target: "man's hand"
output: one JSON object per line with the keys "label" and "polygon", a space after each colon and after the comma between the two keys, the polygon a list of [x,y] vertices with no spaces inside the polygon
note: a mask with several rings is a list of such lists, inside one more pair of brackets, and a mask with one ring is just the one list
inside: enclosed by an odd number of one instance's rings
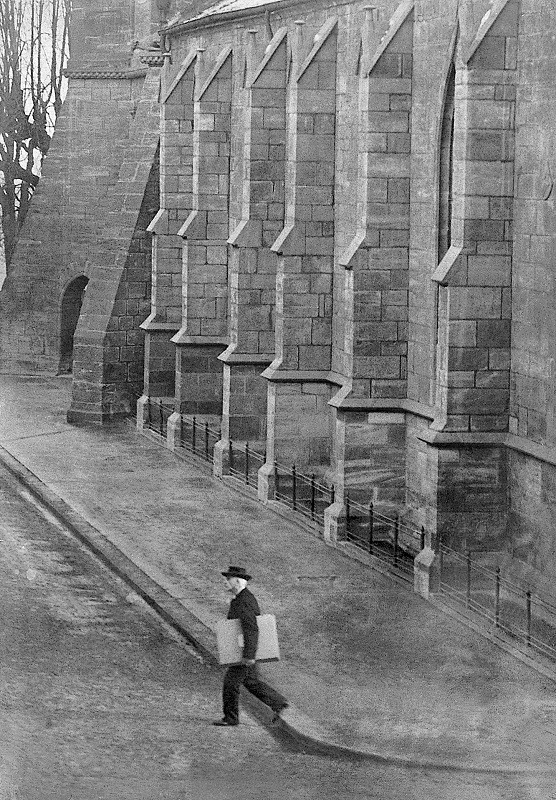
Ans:
{"label": "man's hand", "polygon": [[240,663],[243,665],[245,665],[250,666],[255,665],[256,661],[255,659],[242,658]]}

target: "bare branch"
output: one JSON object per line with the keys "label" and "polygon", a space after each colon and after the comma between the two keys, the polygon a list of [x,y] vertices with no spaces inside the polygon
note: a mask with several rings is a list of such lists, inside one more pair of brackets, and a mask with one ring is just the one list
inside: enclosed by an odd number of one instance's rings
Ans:
{"label": "bare branch", "polygon": [[62,104],[65,82],[63,71],[68,56],[70,0],[0,0],[0,203],[2,210],[2,225],[8,265],[34,190],[38,182],[43,159],[48,150],[55,122]]}

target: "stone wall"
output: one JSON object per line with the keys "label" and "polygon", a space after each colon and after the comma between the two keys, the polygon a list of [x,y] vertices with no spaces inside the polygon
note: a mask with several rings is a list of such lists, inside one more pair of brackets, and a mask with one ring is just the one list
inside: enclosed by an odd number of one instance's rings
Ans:
{"label": "stone wall", "polygon": [[[144,270],[147,235],[153,237],[151,311],[140,327],[145,336],[144,397],[165,398],[174,410],[168,436],[176,436],[180,413],[202,416],[222,432],[214,455],[217,474],[226,472],[230,440],[246,442],[267,455],[259,486],[261,500],[271,497],[274,461],[296,466],[336,486],[336,502],[327,517],[327,535],[341,534],[346,491],[353,500],[379,503],[458,548],[505,548],[535,568],[555,569],[552,489],[556,470],[555,339],[551,313],[555,235],[554,90],[556,63],[551,40],[556,10],[535,0],[392,0],[374,8],[358,2],[302,1],[264,8],[247,4],[190,9],[180,2],[168,7],[164,41],[170,53],[162,70],[159,120],[153,66],[147,79],[74,83],[18,255],[16,269],[2,291],[2,368],[53,368],[57,361],[54,299],[77,274],[92,278],[78,328],[79,385],[95,399],[74,396],[75,409],[101,418],[124,409],[109,372],[128,384],[136,381],[140,352],[128,370],[120,348],[137,347],[139,314],[118,313],[138,257]],[[88,45],[110,64],[128,30],[151,31],[153,7],[139,1],[141,25],[114,3],[123,17],[105,41],[95,35]],[[160,131],[160,210],[144,233],[148,217],[158,131]],[[92,243],[93,227],[115,230],[124,222],[117,248]],[[49,246],[47,229],[58,231],[59,250]],[[137,69],[139,52],[127,56],[126,69]],[[111,296],[106,316],[96,313],[107,293]],[[45,290],[38,286],[38,276],[46,274]],[[50,211],[60,195],[60,214]]]}
{"label": "stone wall", "polygon": [[94,250],[106,221],[99,211],[117,182],[124,153],[129,144],[130,130],[144,78],[133,79],[72,79],[49,152],[44,161],[43,174],[21,233],[8,278],[0,294],[0,366],[5,371],[58,371],[60,357],[60,303],[65,287],[78,275],[90,277]]}
{"label": "stone wall", "polygon": [[554,320],[554,302],[556,250],[556,216],[554,179],[556,172],[554,126],[556,119],[556,96],[554,82],[556,59],[552,40],[556,13],[550,5],[526,0],[521,5],[519,22],[518,81],[516,104],[516,158],[518,167],[514,205],[514,253],[512,311],[512,331],[510,427],[510,547],[515,555],[535,568],[553,576],[556,569],[554,487],[556,476],[556,405],[555,376],[556,340]]}

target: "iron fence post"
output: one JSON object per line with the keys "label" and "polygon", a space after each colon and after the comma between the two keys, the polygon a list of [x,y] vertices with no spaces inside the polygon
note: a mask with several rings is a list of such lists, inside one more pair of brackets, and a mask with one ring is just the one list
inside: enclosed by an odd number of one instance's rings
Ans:
{"label": "iron fence post", "polygon": [[335,500],[335,487],[333,484],[330,488],[330,503],[331,505],[334,504]]}
{"label": "iron fence post", "polygon": [[183,443],[183,417],[180,412],[179,418],[180,422],[179,431],[179,435],[180,447]]}
{"label": "iron fence post", "polygon": [[205,422],[205,456],[206,460],[209,460],[209,426],[208,422],[209,421]]}
{"label": "iron fence post", "polygon": [[149,395],[147,398],[147,426],[150,430],[151,426],[151,400]]}
{"label": "iron fence post", "polygon": [[194,414],[193,418],[192,439],[192,449],[195,454],[196,451],[196,428],[197,426],[196,417]]}
{"label": "iron fence post", "polygon": [[374,524],[374,506],[372,501],[369,506],[369,551],[372,555],[373,549],[373,538],[374,530],[373,532]]}
{"label": "iron fence post", "polygon": [[471,556],[471,552],[469,549],[467,552],[467,571],[466,594],[466,606],[469,610],[471,603],[471,571],[472,567]]}
{"label": "iron fence post", "polygon": [[311,479],[311,519],[314,520],[315,514],[315,475],[313,472]]}
{"label": "iron fence post", "polygon": [[248,442],[246,442],[245,447],[245,481],[248,486],[249,484],[249,447]]}
{"label": "iron fence post", "polygon": [[162,438],[163,434],[163,430],[164,424],[163,426],[164,421],[163,416],[163,407],[162,400],[160,400],[159,405],[159,433]]}
{"label": "iron fence post", "polygon": [[439,590],[442,584],[443,574],[444,551],[441,533],[438,537],[439,557]]}
{"label": "iron fence post", "polygon": [[275,496],[275,500],[278,496],[279,494],[279,476],[278,465],[276,461],[274,461],[275,492],[274,491]]}
{"label": "iron fence post", "polygon": [[399,535],[399,514],[396,514],[394,532],[394,565],[397,566],[398,562]]}
{"label": "iron fence post", "polygon": [[421,526],[420,541],[420,548],[422,551],[425,547],[425,538],[426,540],[425,534],[425,530],[424,526]]}
{"label": "iron fence post", "polygon": [[229,465],[230,471],[233,470],[233,443],[231,439],[229,439],[228,449],[229,453]]}
{"label": "iron fence post", "polygon": [[527,618],[527,646],[530,647],[531,645],[531,626],[532,620],[531,597],[532,592],[529,589],[526,593]]}
{"label": "iron fence post", "polygon": [[496,627],[500,627],[500,567],[496,567],[495,592],[495,623]]}
{"label": "iron fence post", "polygon": [[297,511],[297,487],[296,482],[297,478],[296,467],[295,462],[292,467],[293,484],[292,491],[292,501],[293,509]]}
{"label": "iron fence post", "polygon": [[345,501],[346,509],[346,534],[349,538],[350,533],[351,519],[351,510],[349,493],[346,491],[346,497]]}

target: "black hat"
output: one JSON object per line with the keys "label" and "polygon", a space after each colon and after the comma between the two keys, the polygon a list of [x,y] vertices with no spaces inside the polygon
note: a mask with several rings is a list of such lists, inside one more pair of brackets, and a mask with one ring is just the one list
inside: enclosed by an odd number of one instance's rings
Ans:
{"label": "black hat", "polygon": [[245,568],[236,566],[229,566],[228,571],[223,571],[221,574],[227,578],[234,577],[241,578],[248,581],[252,577],[246,572]]}

